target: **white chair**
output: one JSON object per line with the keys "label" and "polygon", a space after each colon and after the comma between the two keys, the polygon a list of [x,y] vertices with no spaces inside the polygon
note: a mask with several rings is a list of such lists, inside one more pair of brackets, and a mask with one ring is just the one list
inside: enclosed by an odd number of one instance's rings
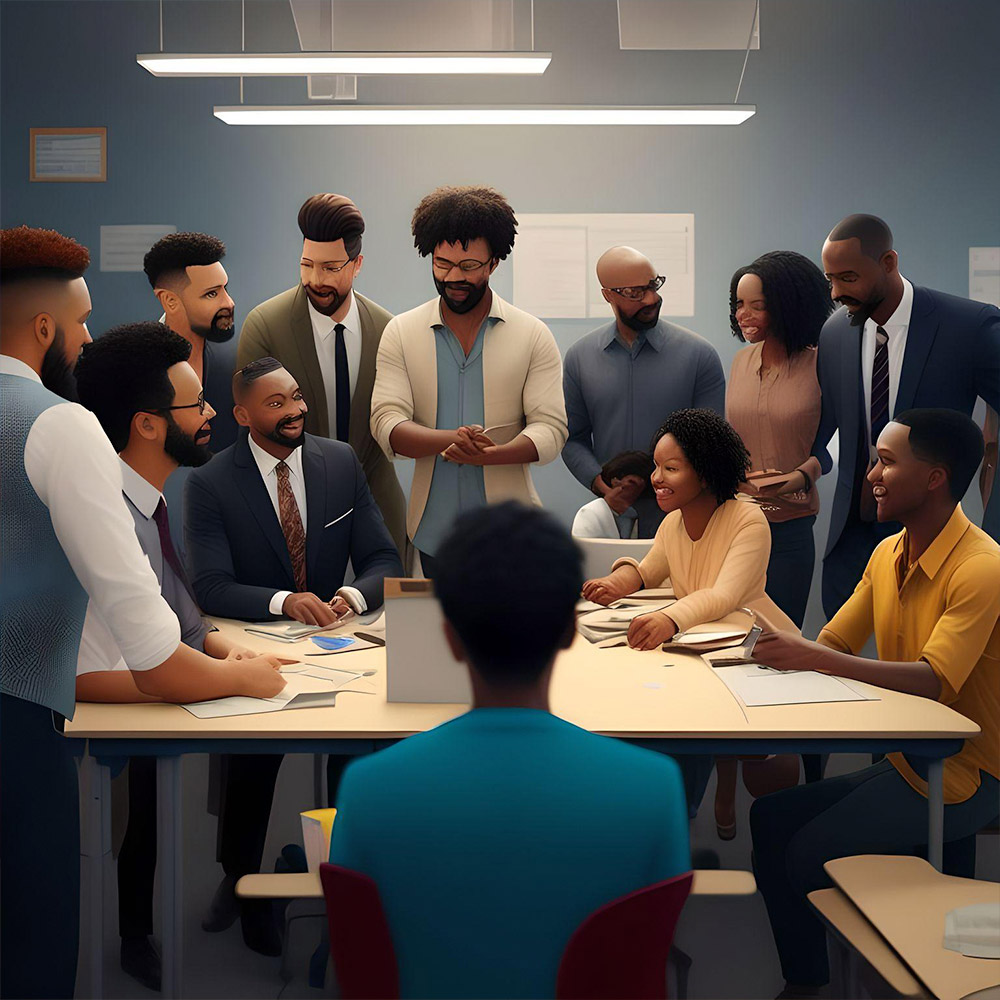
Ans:
{"label": "white chair", "polygon": [[573,537],[584,553],[584,576],[587,580],[605,576],[609,573],[614,562],[625,555],[641,561],[653,544],[653,539],[616,539]]}

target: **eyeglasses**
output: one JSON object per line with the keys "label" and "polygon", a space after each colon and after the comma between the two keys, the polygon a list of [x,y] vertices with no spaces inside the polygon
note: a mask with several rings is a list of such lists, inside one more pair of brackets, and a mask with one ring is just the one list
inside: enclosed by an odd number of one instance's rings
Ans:
{"label": "eyeglasses", "polygon": [[665,276],[655,276],[648,284],[639,286],[627,286],[611,288],[606,289],[634,301],[642,298],[647,290],[655,292],[661,288],[667,280]]}
{"label": "eyeglasses", "polygon": [[199,395],[197,402],[191,404],[177,405],[165,407],[154,408],[144,412],[158,413],[189,408],[198,408],[200,414],[204,414],[206,405],[204,389],[203,388]]}
{"label": "eyeglasses", "polygon": [[[325,270],[337,273],[344,269],[350,264],[354,262],[357,258],[350,258],[342,264],[338,265],[335,265],[329,262],[325,262],[321,265],[323,270]],[[304,262],[300,262],[300,268],[312,270],[315,266]]]}
{"label": "eyeglasses", "polygon": [[440,258],[434,258],[432,262],[433,270],[445,275],[457,266],[462,271],[468,273],[481,269],[491,263],[493,259],[481,262],[474,259],[466,259],[456,262]]}

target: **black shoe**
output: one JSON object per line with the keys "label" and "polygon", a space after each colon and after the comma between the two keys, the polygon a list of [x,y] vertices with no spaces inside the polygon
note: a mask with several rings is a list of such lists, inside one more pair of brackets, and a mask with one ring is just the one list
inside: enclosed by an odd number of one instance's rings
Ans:
{"label": "black shoe", "polygon": [[244,942],[252,950],[265,956],[276,957],[282,955],[282,944],[275,920],[273,907],[270,901],[244,901],[242,906],[241,923]]}
{"label": "black shoe", "polygon": [[148,989],[159,992],[161,988],[161,959],[149,938],[145,935],[141,936],[124,937],[121,939],[120,960],[122,970]]}
{"label": "black shoe", "polygon": [[225,875],[216,891],[209,909],[202,921],[202,930],[213,933],[224,931],[233,925],[240,913],[240,904],[235,894],[235,885],[238,880],[236,876]]}

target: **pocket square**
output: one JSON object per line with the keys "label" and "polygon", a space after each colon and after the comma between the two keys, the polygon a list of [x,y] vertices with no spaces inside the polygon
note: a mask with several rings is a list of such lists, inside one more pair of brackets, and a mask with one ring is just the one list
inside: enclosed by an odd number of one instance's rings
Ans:
{"label": "pocket square", "polygon": [[324,529],[329,527],[337,523],[345,518],[353,512],[353,507],[341,515],[325,525],[324,524]]}

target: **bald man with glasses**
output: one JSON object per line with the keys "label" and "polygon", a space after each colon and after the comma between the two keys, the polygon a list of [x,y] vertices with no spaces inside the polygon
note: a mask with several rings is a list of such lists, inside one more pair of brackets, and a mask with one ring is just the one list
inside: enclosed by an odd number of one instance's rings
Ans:
{"label": "bald man with glasses", "polygon": [[[623,451],[648,450],[653,434],[671,412],[683,408],[709,408],[723,415],[725,403],[725,381],[721,362],[715,349],[699,335],[659,317],[662,301],[658,292],[666,280],[647,257],[631,247],[620,246],[609,249],[598,259],[597,272],[603,295],[614,313],[613,321],[587,334],[570,348],[564,360],[564,390],[569,436],[561,454],[566,465],[578,481],[607,502],[615,514],[623,514],[629,505],[619,488],[610,487],[601,477],[602,464]],[[635,502],[640,537],[652,538],[663,516],[651,494]]]}

